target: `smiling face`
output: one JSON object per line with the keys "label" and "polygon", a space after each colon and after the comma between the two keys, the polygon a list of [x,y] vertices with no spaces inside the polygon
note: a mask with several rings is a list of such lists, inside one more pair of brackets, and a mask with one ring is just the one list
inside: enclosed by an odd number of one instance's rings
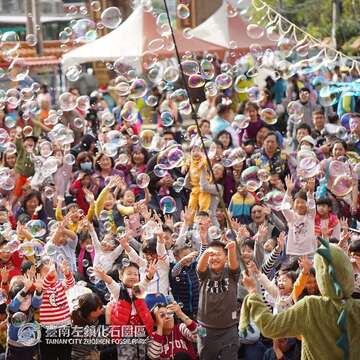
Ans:
{"label": "smiling face", "polygon": [[123,197],[123,204],[126,206],[130,206],[134,205],[135,201],[135,197],[134,193],[130,190],[126,190]]}
{"label": "smiling face", "polygon": [[37,206],[39,206],[39,201],[37,197],[35,196],[33,196],[27,201],[25,205],[25,209],[28,214],[32,214],[34,213]]}
{"label": "smiling face", "polygon": [[293,205],[295,212],[299,215],[305,215],[307,212],[307,201],[303,199],[299,198],[296,198],[294,202],[294,207]]}
{"label": "smiling face", "polygon": [[121,276],[121,280],[127,288],[132,288],[133,286],[134,285],[139,282],[139,271],[136,267],[132,266],[127,266],[129,267],[125,267]]}
{"label": "smiling face", "polygon": [[221,247],[215,246],[209,247],[216,252],[215,254],[211,254],[209,257],[209,267],[215,272],[221,272],[224,268],[226,260],[226,254],[225,250]]}
{"label": "smiling face", "polygon": [[338,158],[346,155],[346,151],[344,147],[341,143],[336,143],[333,148],[333,156],[334,158]]}
{"label": "smiling face", "polygon": [[112,163],[110,157],[103,155],[98,161],[98,163],[100,167],[101,170],[108,170],[112,168]]}
{"label": "smiling face", "polygon": [[293,288],[293,283],[290,277],[286,274],[281,274],[278,279],[278,286],[281,295],[287,295],[291,293]]}
{"label": "smiling face", "polygon": [[252,260],[253,260],[254,250],[250,247],[246,245],[245,245],[241,247],[241,257],[245,263],[247,263]]}

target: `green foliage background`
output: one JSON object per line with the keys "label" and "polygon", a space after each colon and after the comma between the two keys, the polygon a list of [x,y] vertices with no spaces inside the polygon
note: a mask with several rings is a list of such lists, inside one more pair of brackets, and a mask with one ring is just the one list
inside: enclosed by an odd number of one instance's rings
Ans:
{"label": "green foliage background", "polygon": [[[332,0],[264,0],[271,6],[285,17],[317,38],[321,39],[331,36],[332,18]],[[336,0],[340,8],[340,16],[338,22],[336,37],[337,38],[338,48],[343,50],[347,53],[354,55],[360,55],[359,51],[354,50],[350,48],[351,43],[360,35],[360,0]]]}

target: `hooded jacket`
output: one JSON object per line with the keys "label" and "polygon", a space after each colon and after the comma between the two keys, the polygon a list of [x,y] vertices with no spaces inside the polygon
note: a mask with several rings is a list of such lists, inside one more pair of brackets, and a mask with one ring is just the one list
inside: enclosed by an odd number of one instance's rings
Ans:
{"label": "hooded jacket", "polygon": [[240,321],[240,331],[246,333],[251,318],[265,337],[276,338],[302,336],[303,340],[302,347],[302,360],[352,360],[359,359],[360,349],[360,301],[350,298],[354,288],[354,274],[349,258],[339,247],[323,242],[324,246],[320,248],[315,256],[316,281],[322,296],[307,296],[286,311],[275,315],[271,313],[258,294],[251,294],[246,297],[242,306]]}

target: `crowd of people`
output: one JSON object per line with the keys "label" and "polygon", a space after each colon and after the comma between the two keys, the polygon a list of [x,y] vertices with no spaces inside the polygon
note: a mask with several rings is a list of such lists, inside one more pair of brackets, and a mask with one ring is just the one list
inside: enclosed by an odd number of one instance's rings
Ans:
{"label": "crowd of people", "polygon": [[[189,100],[182,84],[171,87],[154,87],[146,94],[130,98],[119,90],[121,84],[82,95],[77,88],[71,88],[57,99],[52,99],[46,86],[34,83],[31,88],[7,90],[0,112],[0,140],[2,163],[0,170],[0,336],[2,356],[9,360],[48,359],[205,359],[255,359],[305,359],[355,359],[359,353],[360,315],[360,214],[359,198],[360,154],[360,109],[357,95],[323,99],[321,88],[342,82],[356,83],[360,74],[336,69],[319,74],[267,77],[265,85],[233,84],[239,91],[206,86],[204,101],[196,105],[198,128],[189,117]],[[318,279],[331,269],[329,285]],[[347,323],[339,314],[347,310]],[[326,264],[316,258],[320,252]],[[336,289],[330,292],[331,280]]]}

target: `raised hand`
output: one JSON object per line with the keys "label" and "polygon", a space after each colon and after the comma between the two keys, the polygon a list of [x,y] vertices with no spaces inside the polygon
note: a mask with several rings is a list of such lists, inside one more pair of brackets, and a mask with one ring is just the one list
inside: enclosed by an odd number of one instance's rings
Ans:
{"label": "raised hand", "polygon": [[247,268],[250,275],[258,275],[260,272],[255,263],[255,262],[251,260],[247,265]]}
{"label": "raised hand", "polygon": [[315,178],[312,178],[308,179],[306,186],[306,190],[310,193],[314,193],[315,189]]}
{"label": "raised hand", "polygon": [[312,266],[312,261],[306,256],[300,256],[299,260],[298,261],[299,266],[302,270],[304,274],[308,274]]}
{"label": "raised hand", "polygon": [[43,284],[43,277],[39,274],[38,273],[35,277],[34,281],[34,285],[37,292],[40,293],[41,293]]}
{"label": "raised hand", "polygon": [[28,292],[32,286],[33,284],[33,278],[26,274],[23,275],[24,288],[25,292]]}
{"label": "raised hand", "polygon": [[247,275],[245,271],[243,271],[242,274],[242,282],[243,286],[247,289],[249,293],[255,293],[256,291],[256,280],[252,277]]}
{"label": "raised hand", "polygon": [[147,277],[152,280],[157,270],[157,264],[158,260],[156,259],[153,260],[148,263],[147,273]]}
{"label": "raised hand", "polygon": [[286,232],[283,231],[279,234],[278,239],[278,246],[280,250],[283,250],[285,248],[286,238]]}
{"label": "raised hand", "polygon": [[293,176],[287,175],[285,178],[285,182],[287,190],[288,193],[291,194],[295,186],[294,181],[292,177]]}

